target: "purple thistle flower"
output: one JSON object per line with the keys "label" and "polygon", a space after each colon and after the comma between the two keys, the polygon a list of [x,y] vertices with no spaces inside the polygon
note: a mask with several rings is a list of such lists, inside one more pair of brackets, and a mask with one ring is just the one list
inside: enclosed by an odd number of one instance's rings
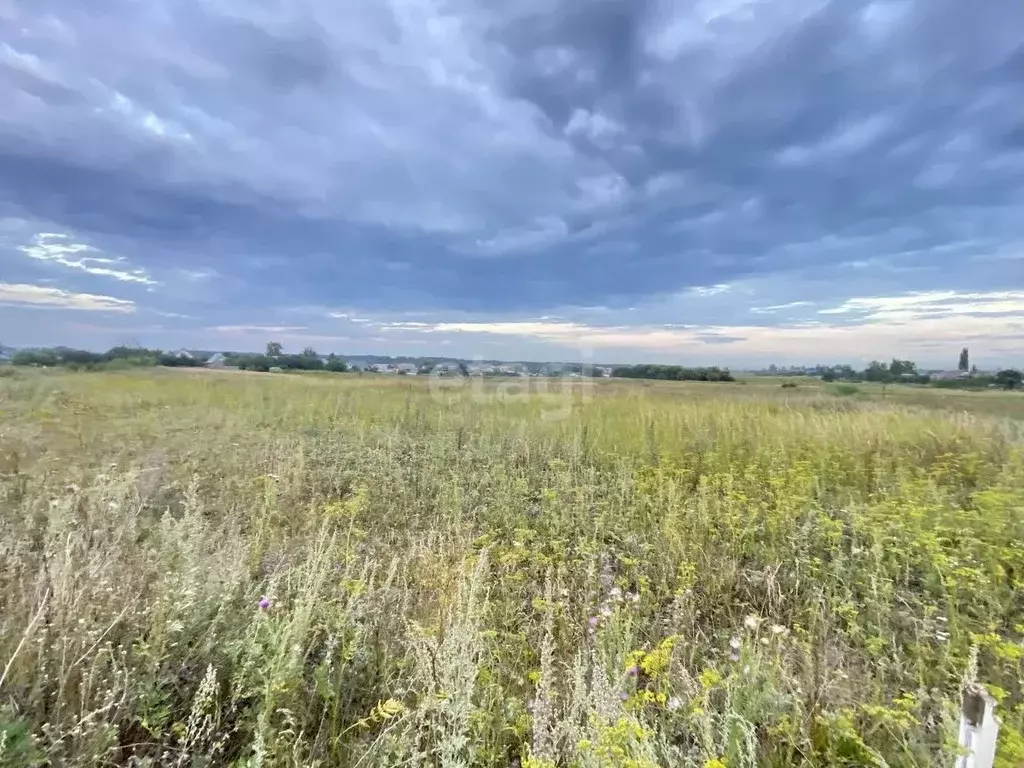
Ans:
{"label": "purple thistle flower", "polygon": [[588,625],[591,631],[595,630],[598,625],[598,616],[591,616],[588,620]]}
{"label": "purple thistle flower", "polygon": [[260,609],[265,611],[269,609],[271,605],[270,599],[265,596],[262,596],[258,603],[258,606]]}
{"label": "purple thistle flower", "polygon": [[629,697],[627,692],[623,691],[619,693],[619,696],[620,700],[624,702],[628,700]]}
{"label": "purple thistle flower", "polygon": [[633,665],[627,668],[626,673],[629,677],[634,678],[638,676],[639,671],[637,665]]}

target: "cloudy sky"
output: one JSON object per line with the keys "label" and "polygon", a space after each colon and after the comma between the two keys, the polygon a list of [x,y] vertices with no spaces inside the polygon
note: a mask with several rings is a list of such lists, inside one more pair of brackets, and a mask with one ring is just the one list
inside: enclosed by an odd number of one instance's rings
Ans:
{"label": "cloudy sky", "polygon": [[953,366],[964,344],[979,365],[1024,364],[1024,3],[1009,0],[516,0],[0,0],[0,341],[10,345],[67,344],[100,349],[127,341],[166,348],[259,349],[267,340],[337,352],[746,365],[849,361],[907,355],[924,364]]}

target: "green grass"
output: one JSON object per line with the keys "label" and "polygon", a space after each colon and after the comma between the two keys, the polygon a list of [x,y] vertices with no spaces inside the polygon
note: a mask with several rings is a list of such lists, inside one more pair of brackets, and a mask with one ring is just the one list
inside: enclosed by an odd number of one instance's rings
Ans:
{"label": "green grass", "polygon": [[622,766],[953,765],[960,686],[974,676],[1000,699],[1002,768],[1022,764],[1024,722],[1024,438],[1020,395],[861,386],[857,397],[837,397],[827,387],[614,381],[543,395],[538,382],[492,381],[441,390],[418,378],[147,371],[85,374],[21,373],[0,380],[0,765],[137,766]]}

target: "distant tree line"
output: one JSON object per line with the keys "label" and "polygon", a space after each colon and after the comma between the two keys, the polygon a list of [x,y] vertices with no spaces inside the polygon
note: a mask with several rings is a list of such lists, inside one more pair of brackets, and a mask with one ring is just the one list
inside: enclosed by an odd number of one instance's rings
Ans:
{"label": "distant tree line", "polygon": [[959,376],[952,378],[937,378],[919,371],[917,364],[909,360],[892,359],[889,364],[879,361],[872,361],[864,370],[855,370],[851,365],[819,366],[796,370],[789,370],[772,367],[767,372],[790,376],[798,375],[819,377],[826,382],[842,381],[849,382],[902,383],[929,385],[937,388],[958,389],[986,389],[994,386],[1006,389],[1022,389],[1022,373],[1014,369],[1006,369],[993,374],[980,374],[975,367],[969,365],[968,352],[966,348],[961,353],[958,365]]}
{"label": "distant tree line", "polygon": [[620,366],[612,368],[612,377],[680,381],[731,382],[735,380],[728,370],[716,367],[696,368],[687,368],[683,366],[643,364],[644,365]]}
{"label": "distant tree line", "polygon": [[76,370],[105,370],[153,366],[182,367],[203,365],[206,358],[201,356],[181,356],[155,349],[149,349],[140,347],[116,346],[105,352],[100,353],[64,347],[19,350],[12,353],[10,362],[14,365],[45,367],[63,367]]}
{"label": "distant tree line", "polygon": [[225,364],[237,367],[240,369],[266,372],[272,369],[315,371],[347,372],[350,368],[345,361],[332,353],[325,359],[320,357],[313,348],[307,347],[297,354],[284,354],[281,345],[276,342],[269,342],[267,346],[267,351],[263,354],[230,353],[225,355]]}
{"label": "distant tree line", "polygon": [[[935,379],[921,372],[913,361],[894,358],[888,364],[875,360],[862,370],[856,370],[850,365],[817,366],[801,369],[770,367],[766,373],[776,375],[819,377],[825,381],[929,384],[941,388],[980,389],[995,387],[1006,389],[1024,389],[1024,374],[1015,369],[1006,369],[993,374],[980,374],[975,366],[969,366],[968,350],[963,348],[958,361],[959,377],[950,379]],[[153,366],[178,367],[201,367],[208,362],[210,356],[202,353],[179,353],[121,345],[101,353],[64,347],[18,350],[10,354],[10,362],[17,366],[62,367],[77,370],[106,370]],[[345,372],[350,369],[345,360],[333,354],[323,358],[310,346],[295,354],[285,354],[279,342],[269,342],[264,353],[225,353],[224,365],[252,371],[291,370]],[[619,378],[683,381],[735,382],[729,370],[716,367],[691,368],[673,365],[643,364],[612,367],[611,376]],[[592,375],[590,366],[579,364],[558,365],[562,371]],[[462,375],[469,375],[468,367],[460,361],[458,367]],[[540,370],[543,364],[528,364]],[[434,367],[427,363],[425,370]]]}
{"label": "distant tree line", "polygon": [[[104,352],[95,352],[64,347],[17,350],[11,355],[10,362],[16,366],[61,367],[77,370],[104,370],[128,368],[161,366],[170,367],[202,367],[208,362],[210,355],[198,353],[176,353],[140,347],[118,346]],[[297,354],[261,354],[229,353],[224,356],[224,364],[245,370],[268,371],[272,369],[317,370],[344,372],[350,370],[345,361],[333,354],[323,359],[310,347]]]}
{"label": "distant tree line", "polygon": [[806,373],[810,375],[817,375],[825,381],[862,381],[886,383],[899,381],[905,383],[927,384],[931,381],[931,377],[919,371],[916,362],[894,358],[889,364],[879,361],[872,361],[865,369],[858,371],[848,365],[830,366],[818,366]]}

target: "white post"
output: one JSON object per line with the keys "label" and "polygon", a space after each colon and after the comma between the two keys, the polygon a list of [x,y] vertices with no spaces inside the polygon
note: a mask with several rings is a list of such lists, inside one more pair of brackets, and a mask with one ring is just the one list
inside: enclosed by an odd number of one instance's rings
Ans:
{"label": "white post", "polygon": [[961,720],[959,730],[959,744],[964,753],[957,760],[954,768],[992,768],[995,758],[997,738],[1000,722],[994,715],[995,701],[980,684],[972,683],[964,688]]}

